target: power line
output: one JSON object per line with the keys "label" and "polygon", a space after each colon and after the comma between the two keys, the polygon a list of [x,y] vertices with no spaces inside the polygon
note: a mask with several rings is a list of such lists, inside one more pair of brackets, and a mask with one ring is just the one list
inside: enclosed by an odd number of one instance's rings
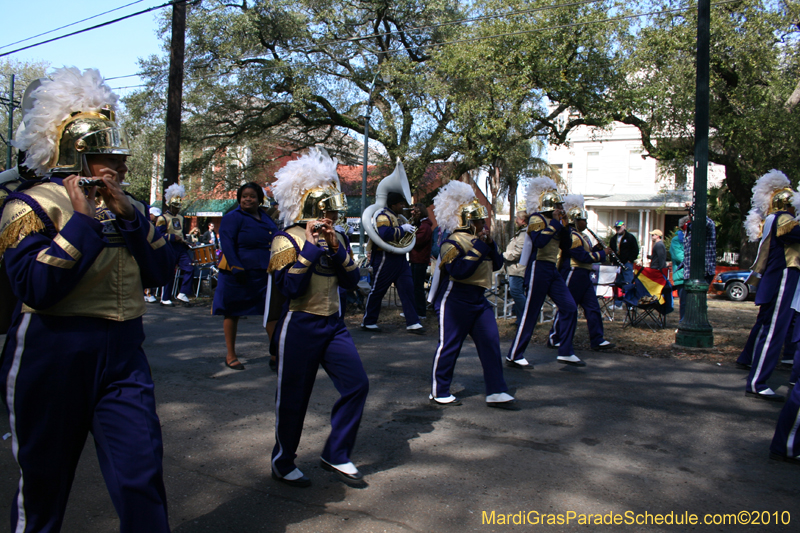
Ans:
{"label": "power line", "polygon": [[49,34],[78,24],[125,8],[142,2],[145,0],[137,0],[130,3],[98,14],[48,31],[5,45],[0,46],[0,49],[5,48]]}
{"label": "power line", "polygon": [[189,0],[173,0],[175,1],[165,3],[161,5],[153,7],[109,21],[64,35],[16,49],[9,52],[0,53],[0,58],[9,55],[38,46],[96,29],[109,25],[137,16],[166,7],[181,3],[185,3]]}

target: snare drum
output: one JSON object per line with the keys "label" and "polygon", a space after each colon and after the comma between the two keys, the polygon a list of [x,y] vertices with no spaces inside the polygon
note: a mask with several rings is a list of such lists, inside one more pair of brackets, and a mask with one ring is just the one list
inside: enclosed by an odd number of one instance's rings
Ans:
{"label": "snare drum", "polygon": [[215,263],[214,245],[209,244],[195,247],[191,249],[193,256],[193,263],[200,265],[211,264]]}

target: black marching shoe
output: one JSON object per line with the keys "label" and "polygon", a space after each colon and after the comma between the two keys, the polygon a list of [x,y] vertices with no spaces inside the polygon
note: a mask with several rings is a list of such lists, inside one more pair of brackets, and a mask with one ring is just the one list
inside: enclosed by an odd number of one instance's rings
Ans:
{"label": "black marching shoe", "polygon": [[[292,487],[303,488],[311,486],[311,481],[308,477],[301,473],[301,477],[294,479],[288,479],[284,477],[280,476],[273,470],[272,473],[272,478],[275,480]],[[299,472],[296,468],[295,470]]]}
{"label": "black marching shoe", "polygon": [[769,452],[769,458],[773,460],[784,462],[797,465],[800,465],[800,456],[796,457],[792,457],[780,454],[773,452]]}
{"label": "black marching shoe", "polygon": [[324,459],[320,459],[320,465],[324,470],[335,473],[339,480],[351,487],[356,488],[363,488],[368,486],[361,473],[350,463],[341,466],[351,466],[356,471],[353,473],[349,473],[342,470],[331,464]]}
{"label": "black marching shoe", "polygon": [[572,366],[581,367],[585,367],[587,364],[575,355],[573,354],[569,356],[557,356],[557,361],[560,363]]}
{"label": "black marching shoe", "polygon": [[606,340],[603,341],[603,342],[598,345],[594,346],[592,346],[592,350],[597,351],[609,350],[615,347],[615,344],[612,343]]}
{"label": "black marching shoe", "polygon": [[505,359],[505,363],[507,367],[511,368],[527,370],[533,370],[534,367],[524,358],[521,358],[516,360]]}
{"label": "black marching shoe", "polygon": [[776,393],[769,388],[759,392],[754,392],[746,391],[746,396],[762,400],[776,402],[785,402],[785,396]]}

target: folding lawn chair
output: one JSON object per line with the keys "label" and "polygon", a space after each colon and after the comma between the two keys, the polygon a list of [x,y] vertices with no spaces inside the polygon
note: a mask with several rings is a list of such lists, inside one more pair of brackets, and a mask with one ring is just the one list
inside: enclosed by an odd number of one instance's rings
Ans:
{"label": "folding lawn chair", "polygon": [[662,270],[643,267],[639,267],[636,271],[633,283],[625,286],[625,295],[623,299],[626,310],[626,315],[622,327],[635,326],[642,324],[647,325],[651,330],[662,329],[666,327],[666,315],[673,311],[672,287]]}

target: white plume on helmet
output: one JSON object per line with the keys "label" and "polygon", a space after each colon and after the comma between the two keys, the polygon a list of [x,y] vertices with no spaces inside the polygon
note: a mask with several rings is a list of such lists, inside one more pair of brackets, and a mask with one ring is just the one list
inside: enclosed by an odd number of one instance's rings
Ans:
{"label": "white plume on helmet", "polygon": [[550,190],[557,192],[558,186],[551,178],[543,177],[531,179],[526,191],[526,211],[530,214],[540,211],[540,198],[543,193]]}
{"label": "white plume on helmet", "polygon": [[306,192],[313,189],[330,186],[340,190],[336,158],[332,159],[324,148],[312,147],[298,159],[290,161],[275,174],[276,180],[272,185],[273,197],[276,201],[280,210],[280,218],[287,227],[295,223],[301,215],[302,208],[301,199]]}
{"label": "white plume on helmet", "polygon": [[568,194],[563,197],[563,206],[564,210],[568,213],[571,209],[576,207],[583,210],[585,201],[583,194]]}
{"label": "white plume on helmet", "polygon": [[438,224],[446,231],[452,232],[458,227],[460,222],[459,215],[462,206],[474,200],[476,196],[471,186],[466,183],[458,181],[451,181],[441,188],[439,192],[433,200],[434,206],[434,214]]}
{"label": "white plume on helmet", "polygon": [[[749,241],[755,242],[761,238],[763,222],[770,211],[773,195],[778,190],[791,187],[791,182],[783,172],[774,169],[759,178],[756,182],[752,189],[753,194],[751,203],[752,207],[747,216],[744,225]],[[795,199],[799,195],[795,194],[793,198],[793,204]]]}
{"label": "white plume on helmet", "polygon": [[755,206],[749,212],[745,220],[744,226],[749,242],[758,242],[762,233],[762,227],[765,217]]}
{"label": "white plume on helmet", "polygon": [[74,112],[97,112],[106,106],[115,111],[118,97],[105,82],[97,69],[87,69],[82,72],[76,67],[64,67],[57,70],[36,89],[30,95],[33,101],[33,106],[23,117],[24,129],[12,143],[15,148],[26,152],[25,166],[33,170],[40,176],[49,171],[48,164],[56,154],[58,147],[56,143],[59,135],[59,128]]}
{"label": "white plume on helmet", "polygon": [[173,198],[178,197],[183,198],[185,195],[185,187],[180,184],[175,183],[168,187],[164,194],[165,203],[169,204]]}

